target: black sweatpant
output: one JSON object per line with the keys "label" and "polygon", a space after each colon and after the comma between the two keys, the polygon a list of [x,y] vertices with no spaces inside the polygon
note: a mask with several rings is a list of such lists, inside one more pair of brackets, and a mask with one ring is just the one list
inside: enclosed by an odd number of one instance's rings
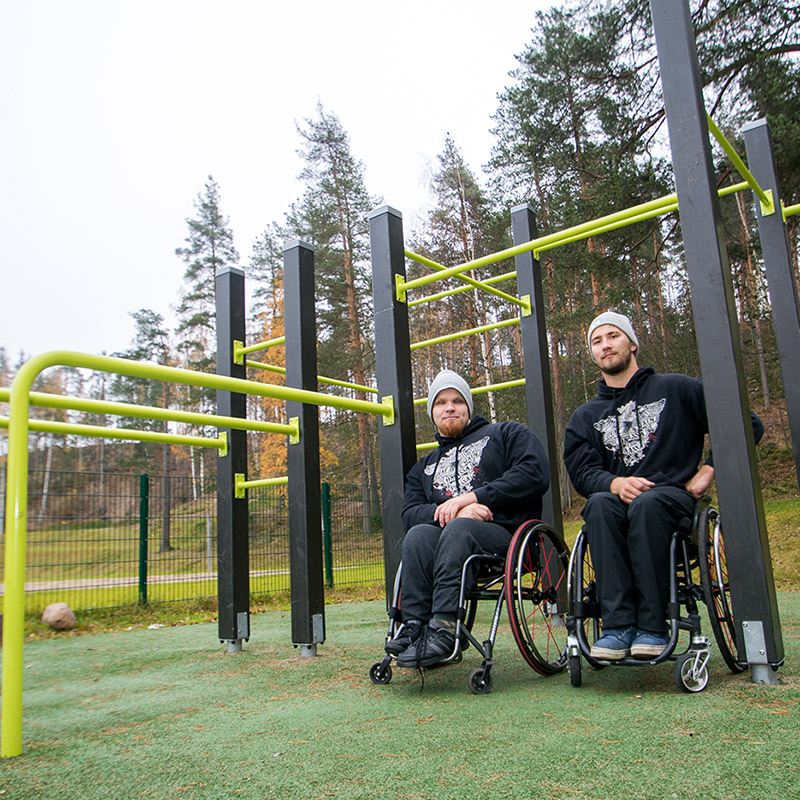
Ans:
{"label": "black sweatpant", "polygon": [[628,505],[612,492],[602,492],[591,495],[583,511],[590,552],[595,571],[603,624],[609,628],[636,626],[645,631],[661,633],[667,630],[665,618],[669,594],[669,549],[671,535],[680,519],[692,515],[695,500],[686,490],[672,486],[656,486],[644,492]]}
{"label": "black sweatpant", "polygon": [[[466,518],[455,518],[443,528],[433,524],[421,524],[412,527],[405,536],[402,549],[401,608],[403,619],[427,622],[436,614],[454,615],[457,611],[462,567],[469,555],[481,553],[504,556],[511,541],[511,533],[499,524]],[[474,582],[475,574],[470,579]]]}

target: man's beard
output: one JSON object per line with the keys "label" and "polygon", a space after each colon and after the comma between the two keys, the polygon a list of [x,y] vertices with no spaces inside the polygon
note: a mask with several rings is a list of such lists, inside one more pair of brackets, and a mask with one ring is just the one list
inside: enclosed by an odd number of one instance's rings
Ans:
{"label": "man's beard", "polygon": [[456,438],[460,436],[467,425],[462,419],[447,419],[442,422],[438,429],[440,435],[446,438]]}
{"label": "man's beard", "polygon": [[626,371],[629,367],[632,359],[632,351],[628,350],[626,354],[620,354],[619,360],[614,365],[603,365],[602,361],[598,365],[602,373],[609,375],[616,375]]}

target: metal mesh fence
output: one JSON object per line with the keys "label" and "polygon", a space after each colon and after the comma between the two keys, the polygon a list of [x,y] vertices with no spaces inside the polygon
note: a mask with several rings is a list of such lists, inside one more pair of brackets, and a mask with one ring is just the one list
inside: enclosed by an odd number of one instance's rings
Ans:
{"label": "metal mesh fence", "polygon": [[[29,474],[29,500],[26,557],[26,606],[29,611],[41,611],[52,602],[66,602],[74,609],[121,607],[145,601],[149,603],[184,601],[217,596],[216,477],[203,479],[179,476],[145,476],[33,470]],[[322,522],[325,530],[325,584],[330,587],[383,582],[383,555],[379,500],[377,494],[357,485],[327,484],[322,486],[330,501]],[[250,531],[250,592],[258,595],[289,590],[288,494],[285,486],[249,489]]]}

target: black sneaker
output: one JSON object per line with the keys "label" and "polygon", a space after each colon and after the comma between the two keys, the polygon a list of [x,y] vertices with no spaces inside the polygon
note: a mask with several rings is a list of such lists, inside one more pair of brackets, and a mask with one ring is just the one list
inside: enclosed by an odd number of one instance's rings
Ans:
{"label": "black sneaker", "polygon": [[397,665],[401,667],[419,668],[433,666],[443,661],[452,655],[455,648],[455,636],[453,632],[443,628],[433,628],[428,626],[423,629],[422,633],[415,643],[408,647],[397,659]]}
{"label": "black sneaker", "polygon": [[418,623],[407,623],[402,626],[394,638],[387,640],[385,646],[385,650],[389,655],[397,656],[401,654],[417,641],[420,636],[423,629],[422,625]]}

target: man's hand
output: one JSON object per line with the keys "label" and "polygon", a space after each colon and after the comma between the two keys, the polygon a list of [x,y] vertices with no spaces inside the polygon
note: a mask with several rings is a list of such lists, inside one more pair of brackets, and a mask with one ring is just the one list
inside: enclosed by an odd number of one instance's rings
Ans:
{"label": "man's hand", "polygon": [[631,503],[639,495],[655,486],[653,482],[640,477],[630,476],[632,477],[617,477],[611,481],[610,491],[620,497],[623,502],[627,504]]}
{"label": "man's hand", "polygon": [[478,503],[473,503],[462,508],[457,514],[457,518],[468,518],[480,521],[491,522],[493,519],[492,511],[486,506]]}
{"label": "man's hand", "polygon": [[[438,506],[434,513],[434,520],[443,527],[457,517],[463,516],[467,516],[474,519],[480,519],[486,521],[491,521],[491,512],[488,508],[477,503],[477,499],[473,491],[466,494],[451,498]],[[469,510],[472,506],[476,506],[478,508]],[[488,512],[489,517],[484,516]],[[485,509],[485,511],[477,510],[479,509]]]}
{"label": "man's hand", "polygon": [[696,499],[702,497],[714,481],[714,467],[704,464],[700,468],[696,474],[686,483],[685,488]]}

